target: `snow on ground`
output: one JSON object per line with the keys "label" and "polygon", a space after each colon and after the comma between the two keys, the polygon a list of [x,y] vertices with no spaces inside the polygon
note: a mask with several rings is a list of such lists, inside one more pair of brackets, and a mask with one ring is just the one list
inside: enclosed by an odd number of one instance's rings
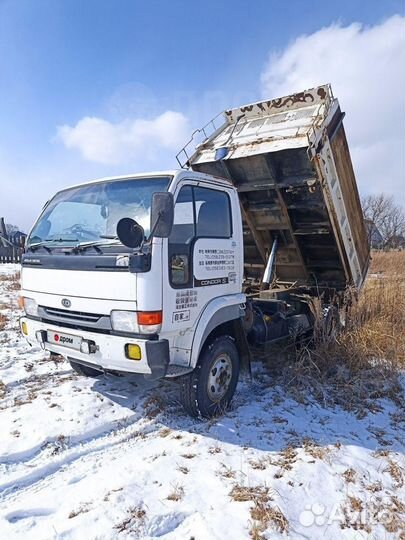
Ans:
{"label": "snow on ground", "polygon": [[124,377],[102,376],[96,379],[87,379],[74,374],[65,360],[53,361],[40,348],[30,348],[18,332],[17,290],[12,274],[18,270],[14,265],[0,265],[0,314],[9,319],[0,335],[0,539],[132,539],[199,540],[259,538],[276,539],[404,539],[400,524],[405,517],[404,411],[389,400],[378,400],[374,414],[356,415],[336,407],[322,406],[313,399],[302,405],[287,395],[260,363],[255,366],[253,383],[245,382],[239,385],[232,410],[216,421],[202,422],[187,418],[178,402],[175,383],[152,383],[136,376]]}

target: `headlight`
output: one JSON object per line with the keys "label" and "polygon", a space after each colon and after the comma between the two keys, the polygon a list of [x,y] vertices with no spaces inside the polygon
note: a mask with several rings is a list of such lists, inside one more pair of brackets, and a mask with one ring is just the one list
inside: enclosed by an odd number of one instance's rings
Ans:
{"label": "headlight", "polygon": [[38,316],[38,307],[37,302],[33,299],[24,297],[24,309],[27,316],[31,316],[36,317]]}
{"label": "headlight", "polygon": [[111,323],[113,330],[123,332],[135,333],[139,333],[139,329],[137,319],[137,313],[133,311],[124,311],[112,310],[111,313]]}
{"label": "headlight", "polygon": [[114,310],[111,313],[111,323],[113,330],[121,332],[148,334],[155,334],[160,332],[162,324],[162,311],[144,312],[124,311]]}

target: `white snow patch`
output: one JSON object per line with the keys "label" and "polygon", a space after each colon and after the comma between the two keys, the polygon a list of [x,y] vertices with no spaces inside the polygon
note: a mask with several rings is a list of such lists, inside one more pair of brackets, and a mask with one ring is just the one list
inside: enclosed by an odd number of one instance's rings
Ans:
{"label": "white snow patch", "polygon": [[[176,540],[181,539],[216,540],[250,538],[252,501],[241,502],[233,501],[229,494],[235,485],[249,487],[260,486],[269,488],[269,506],[281,510],[288,523],[288,532],[281,533],[273,522],[269,521],[262,538],[323,539],[375,538],[396,539],[400,532],[381,523],[382,508],[392,508],[384,517],[405,519],[393,501],[404,502],[404,432],[399,420],[404,411],[390,401],[379,400],[379,412],[360,419],[341,408],[326,408],[313,401],[304,406],[287,397],[283,388],[278,387],[260,364],[255,365],[255,382],[241,382],[231,412],[214,422],[194,421],[186,416],[177,400],[177,386],[173,383],[149,383],[137,376],[124,377],[102,376],[94,380],[76,376],[66,361],[54,362],[41,349],[29,347],[18,331],[17,291],[10,289],[10,277],[19,269],[12,265],[0,265],[0,313],[10,319],[0,335],[0,412],[0,539],[112,539],[119,538]],[[350,508],[358,499],[363,510],[358,516]],[[173,491],[179,494],[178,500],[172,500]],[[380,522],[372,516],[379,510]]]}

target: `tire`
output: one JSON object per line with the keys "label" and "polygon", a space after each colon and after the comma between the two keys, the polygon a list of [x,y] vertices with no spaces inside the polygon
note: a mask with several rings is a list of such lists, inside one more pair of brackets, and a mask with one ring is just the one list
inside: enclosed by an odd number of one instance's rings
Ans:
{"label": "tire", "polygon": [[324,321],[324,334],[327,339],[336,339],[340,332],[342,327],[340,319],[340,315],[339,310],[336,306],[331,306],[327,308],[326,315]]}
{"label": "tire", "polygon": [[222,413],[227,408],[231,401],[235,391],[238,380],[240,367],[238,351],[231,336],[220,336],[211,341],[203,347],[196,367],[193,372],[182,377],[180,381],[180,398],[184,408],[188,414],[194,417],[210,418]]}
{"label": "tire", "polygon": [[290,337],[292,340],[297,351],[303,349],[310,339],[313,334],[313,329],[311,328],[309,318],[304,314],[292,316],[288,320],[288,328]]}
{"label": "tire", "polygon": [[69,358],[69,362],[73,370],[80,375],[88,377],[96,377],[102,374],[102,371],[83,365]]}

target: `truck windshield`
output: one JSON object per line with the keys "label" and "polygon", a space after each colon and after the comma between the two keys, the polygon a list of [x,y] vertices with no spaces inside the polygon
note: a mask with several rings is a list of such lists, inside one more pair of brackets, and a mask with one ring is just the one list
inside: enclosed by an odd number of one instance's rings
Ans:
{"label": "truck windshield", "polygon": [[150,212],[152,193],[159,191],[166,191],[170,180],[170,177],[151,177],[98,182],[69,189],[57,193],[46,207],[34,226],[27,242],[27,248],[36,244],[51,246],[74,245],[84,242],[90,242],[111,243],[111,239],[116,239],[116,225],[121,218],[128,217],[136,220],[144,229],[147,237],[150,227]]}

